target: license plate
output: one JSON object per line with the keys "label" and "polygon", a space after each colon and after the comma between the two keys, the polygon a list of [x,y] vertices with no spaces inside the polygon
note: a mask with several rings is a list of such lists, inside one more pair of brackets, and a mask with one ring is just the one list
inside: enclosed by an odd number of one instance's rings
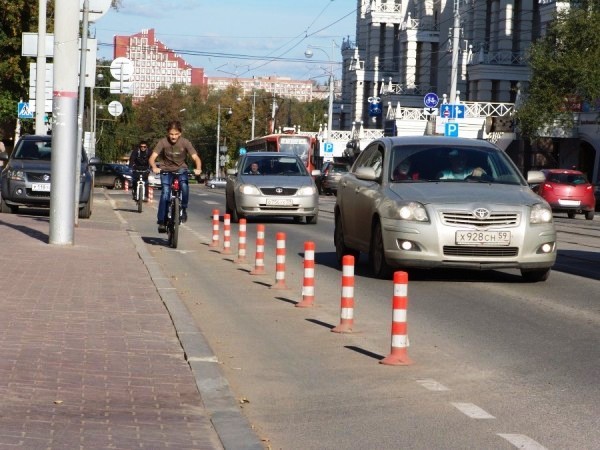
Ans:
{"label": "license plate", "polygon": [[455,236],[457,245],[498,245],[505,246],[510,244],[511,234],[510,232],[502,231],[457,231]]}
{"label": "license plate", "polygon": [[266,205],[271,206],[292,206],[293,204],[292,199],[284,198],[280,199],[274,198],[267,198],[266,201]]}
{"label": "license plate", "polygon": [[31,186],[32,191],[50,192],[51,183],[33,183]]}
{"label": "license plate", "polygon": [[560,206],[580,206],[580,201],[570,200],[559,199],[558,201]]}

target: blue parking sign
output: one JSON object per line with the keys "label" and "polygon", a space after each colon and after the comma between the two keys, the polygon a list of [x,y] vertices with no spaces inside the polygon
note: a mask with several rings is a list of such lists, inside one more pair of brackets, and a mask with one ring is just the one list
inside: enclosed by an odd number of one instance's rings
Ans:
{"label": "blue parking sign", "polygon": [[445,124],[445,136],[454,137],[458,137],[459,127],[458,123],[454,122],[449,122]]}

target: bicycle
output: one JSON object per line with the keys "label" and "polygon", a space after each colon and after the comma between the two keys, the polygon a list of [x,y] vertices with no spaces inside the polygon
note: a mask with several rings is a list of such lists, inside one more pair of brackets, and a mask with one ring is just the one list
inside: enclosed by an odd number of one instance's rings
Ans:
{"label": "bicycle", "polygon": [[146,184],[144,180],[144,172],[140,171],[141,172],[133,172],[135,173],[139,173],[139,178],[136,185],[135,194],[135,200],[137,204],[138,212],[142,214],[143,208],[143,204],[146,200],[145,194],[146,190]]}
{"label": "bicycle", "polygon": [[173,176],[171,183],[170,198],[167,214],[167,219],[166,226],[169,246],[177,249],[179,233],[179,226],[181,223],[181,213],[182,191],[179,179],[179,174],[176,172],[171,172]]}

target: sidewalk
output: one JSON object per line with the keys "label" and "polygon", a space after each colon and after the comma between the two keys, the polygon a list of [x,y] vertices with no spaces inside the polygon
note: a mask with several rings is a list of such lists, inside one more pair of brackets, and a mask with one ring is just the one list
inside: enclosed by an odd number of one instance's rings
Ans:
{"label": "sidewalk", "polygon": [[80,220],[74,234],[75,246],[48,245],[49,216],[0,214],[0,448],[49,449],[147,448],[200,449],[264,449],[243,415],[216,363],[216,358],[167,279],[163,276],[138,235],[128,231],[114,212],[109,198],[96,189],[92,219]]}

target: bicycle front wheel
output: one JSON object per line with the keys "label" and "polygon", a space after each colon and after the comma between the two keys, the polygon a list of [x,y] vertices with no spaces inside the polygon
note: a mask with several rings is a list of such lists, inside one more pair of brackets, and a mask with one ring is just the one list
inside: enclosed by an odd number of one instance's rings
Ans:
{"label": "bicycle front wheel", "polygon": [[171,218],[172,222],[172,227],[170,239],[170,246],[173,248],[177,248],[178,242],[179,229],[180,219],[180,198],[175,197],[172,202]]}
{"label": "bicycle front wheel", "polygon": [[141,184],[139,184],[137,190],[137,199],[138,213],[142,213],[143,208],[144,190],[144,186]]}

